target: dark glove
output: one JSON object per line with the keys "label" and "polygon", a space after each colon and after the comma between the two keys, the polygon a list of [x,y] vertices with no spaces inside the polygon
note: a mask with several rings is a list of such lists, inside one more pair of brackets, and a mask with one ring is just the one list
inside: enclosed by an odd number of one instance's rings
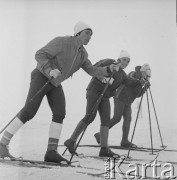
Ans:
{"label": "dark glove", "polygon": [[143,78],[141,78],[140,81],[141,85],[144,86],[146,82],[147,81]]}
{"label": "dark glove", "polygon": [[151,85],[149,81],[146,81],[145,84],[146,89],[148,89]]}

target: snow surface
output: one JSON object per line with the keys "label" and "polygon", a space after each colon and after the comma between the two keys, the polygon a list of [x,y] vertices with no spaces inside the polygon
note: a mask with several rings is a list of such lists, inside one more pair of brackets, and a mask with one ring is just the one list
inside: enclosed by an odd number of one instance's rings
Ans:
{"label": "snow surface", "polygon": [[[124,48],[131,52],[132,60],[126,71],[129,72],[133,70],[136,65],[141,65],[147,62],[152,66],[152,72],[151,87],[156,108],[164,145],[168,145],[167,149],[177,149],[176,136],[177,138],[177,120],[176,109],[177,105],[176,66],[176,41],[175,6],[176,1],[159,0],[157,1],[133,1],[129,0],[125,1],[90,1],[26,1],[22,0],[14,1],[6,1],[0,0],[0,19],[1,25],[0,32],[1,86],[0,90],[1,98],[0,104],[1,128],[5,126],[16,113],[23,107],[30,81],[30,73],[36,65],[34,58],[35,52],[55,36],[69,34],[73,33],[73,26],[78,20],[82,19],[92,26],[94,30],[94,36],[87,49],[89,56],[93,64],[103,58],[117,58],[119,51]],[[38,112],[34,119],[26,124],[17,133],[10,144],[10,152],[15,156],[23,156],[23,158],[35,160],[42,160],[46,151],[48,136],[48,130],[51,119],[51,113],[45,98]],[[79,160],[80,165],[84,166],[97,168],[102,170],[89,170],[78,168],[62,167],[58,167],[50,169],[28,168],[0,164],[0,180],[51,180],[66,179],[64,180],[102,179],[78,173],[77,171],[97,173],[104,172],[104,162],[90,158],[79,159],[75,157],[73,160]],[[85,90],[90,80],[90,76],[81,70],[72,77],[63,83],[66,100],[66,115],[59,144],[63,145],[64,141],[70,136],[76,125],[84,115],[85,111]],[[138,120],[133,143],[147,147],[151,147],[148,116],[147,111],[147,103],[143,100],[143,118]],[[80,144],[96,144],[93,134],[99,130],[100,121],[98,115],[95,120],[88,128]],[[109,140],[110,145],[120,145],[122,121],[110,131]],[[154,147],[159,148],[161,143],[154,115],[151,110],[152,120],[153,143]],[[165,162],[170,161],[177,162],[177,153],[164,151],[160,153],[158,159]],[[134,158],[142,158],[148,161],[155,157],[146,152],[139,152],[131,151],[130,155]],[[78,148],[77,151],[86,155],[98,155],[100,148],[88,148]],[[133,107],[133,114],[130,137],[134,126],[137,108]],[[124,150],[113,150],[122,155],[128,152]],[[64,152],[64,147],[60,146],[58,148],[59,153]],[[122,164],[121,168],[125,173],[127,166]],[[69,159],[68,152],[65,157]],[[151,177],[151,171],[147,174]],[[175,173],[177,173],[175,164]]]}
{"label": "snow surface", "polygon": [[[92,168],[101,169],[99,170],[67,167],[54,167],[51,169],[47,169],[30,167],[22,167],[0,164],[0,179],[5,180],[55,180],[60,179],[71,180],[75,179],[79,180],[88,179],[101,179],[101,177],[95,177],[88,175],[80,173],[78,172],[103,173],[104,171],[104,161],[98,160],[91,158],[80,158],[74,157],[73,160],[77,160],[80,162],[75,165],[79,165]],[[41,118],[43,113],[40,111],[36,118],[23,126],[17,133],[12,140],[10,147],[10,151],[13,155],[18,156],[23,156],[24,159],[39,160],[43,160],[44,155],[46,150],[48,135],[48,128],[51,121],[44,121],[45,117]],[[134,138],[133,142],[139,145],[143,145],[145,147],[151,147],[150,143],[149,128],[147,128],[145,121],[148,120],[145,116],[144,118],[138,119],[137,127]],[[71,129],[73,129],[78,121],[79,121],[79,117],[72,115],[64,122],[63,131],[61,136],[59,145],[58,150],[60,154],[66,149],[62,146],[64,141],[68,138],[71,133]],[[98,115],[94,122],[88,128],[80,144],[96,144],[93,134],[99,129],[99,118]],[[176,136],[176,130],[172,128],[168,131],[163,131],[162,135],[165,145],[168,145],[167,149],[177,149],[176,140],[174,137]],[[121,137],[121,128],[122,124],[120,123],[114,128],[110,131],[109,142],[110,145],[119,145]],[[168,161],[172,161],[177,162],[177,152],[170,152],[164,151],[159,154],[158,160],[165,161],[160,165],[162,165],[161,169],[157,169],[161,172],[163,169],[163,165]],[[154,159],[155,155],[151,155],[147,152],[130,151],[130,156],[136,159],[145,159],[147,160],[139,163],[145,163],[150,161]],[[92,155],[97,156],[99,152],[99,148],[79,147],[77,151],[78,153],[82,153],[86,155]],[[154,124],[153,133],[154,131],[153,142],[154,147],[158,148],[161,144],[158,132],[156,127]],[[128,168],[128,165],[123,164],[120,169],[124,172],[133,168]],[[113,151],[122,155],[127,154],[127,150],[115,150]],[[66,151],[65,156],[68,160],[71,156]],[[150,169],[146,174],[152,177],[152,172]],[[122,179],[117,172],[116,179]],[[175,174],[177,172],[176,164],[174,165]],[[133,120],[131,130],[133,129],[135,120]],[[161,125],[162,129],[166,129],[162,127],[166,125]],[[78,120],[72,121],[73,118]]]}

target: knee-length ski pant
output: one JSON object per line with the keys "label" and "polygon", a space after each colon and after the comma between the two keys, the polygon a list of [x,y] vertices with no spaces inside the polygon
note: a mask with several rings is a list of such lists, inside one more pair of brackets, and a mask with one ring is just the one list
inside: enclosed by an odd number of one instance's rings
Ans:
{"label": "knee-length ski pant", "polygon": [[57,87],[53,86],[50,82],[31,102],[32,97],[41,89],[48,80],[38,69],[34,69],[31,74],[31,81],[29,90],[25,105],[22,109],[18,114],[17,117],[24,123],[25,123],[34,117],[37,112],[44,97],[46,95],[48,102],[49,105],[53,115],[52,120],[53,121],[57,123],[63,123],[63,119],[65,118],[65,97],[62,86],[60,85]]}
{"label": "knee-length ski pant", "polygon": [[95,105],[96,104],[98,99],[100,96],[101,92],[100,92],[93,88],[94,89],[87,90],[87,94],[86,95],[87,101],[86,114],[84,118],[82,120],[84,123],[89,124],[93,122],[96,116],[98,110],[100,117],[101,121],[101,125],[104,126],[109,126],[110,116],[110,103],[109,98],[103,96],[102,100],[101,101],[96,109],[96,110],[93,114],[92,110]]}
{"label": "knee-length ski pant", "polygon": [[115,125],[120,122],[122,117],[124,118],[123,124],[123,128],[124,126],[126,127],[130,124],[131,120],[131,116],[132,112],[131,108],[131,104],[126,104],[118,99],[119,98],[114,98],[114,115],[112,119],[110,121],[109,128],[111,128]]}

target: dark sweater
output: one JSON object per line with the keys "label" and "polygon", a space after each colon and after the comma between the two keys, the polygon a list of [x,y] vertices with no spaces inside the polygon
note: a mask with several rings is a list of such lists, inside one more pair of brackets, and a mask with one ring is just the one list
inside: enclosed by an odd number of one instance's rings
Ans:
{"label": "dark sweater", "polygon": [[[126,104],[130,104],[133,103],[134,100],[138,97],[142,96],[144,93],[146,89],[141,86],[137,87],[133,87],[135,88],[129,86],[123,85],[122,85],[118,87],[115,93],[114,98],[118,98],[118,99]],[[139,80],[141,79],[141,75],[139,71],[136,69],[137,70],[132,72],[127,75],[131,78],[134,78]]]}
{"label": "dark sweater", "polygon": [[[113,78],[114,80],[112,84],[108,86],[108,87],[104,95],[104,97],[109,97],[113,96],[115,91],[121,84],[125,84],[126,86],[135,88],[136,87],[140,87],[141,85],[140,81],[138,79],[134,79],[127,76],[123,69],[120,68],[119,71],[114,73]],[[87,88],[87,90],[91,90],[93,88],[100,92],[102,92],[106,84],[101,82],[101,80],[97,78],[93,77],[90,82]],[[108,66],[116,62],[115,60],[111,59],[103,59],[96,63],[94,66],[101,67]]]}

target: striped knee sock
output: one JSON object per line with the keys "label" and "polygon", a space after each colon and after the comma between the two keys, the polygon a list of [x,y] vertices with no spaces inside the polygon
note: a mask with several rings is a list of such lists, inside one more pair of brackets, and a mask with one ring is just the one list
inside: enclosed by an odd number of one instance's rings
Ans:
{"label": "striped knee sock", "polygon": [[3,145],[7,145],[11,142],[10,141],[14,135],[21,127],[24,123],[17,117],[16,117],[7,128],[4,133],[1,139],[0,143],[5,144]]}
{"label": "striped knee sock", "polygon": [[59,140],[61,133],[62,128],[62,124],[61,123],[57,123],[52,121],[50,125],[49,131],[49,135],[48,144],[47,151],[57,150]]}

